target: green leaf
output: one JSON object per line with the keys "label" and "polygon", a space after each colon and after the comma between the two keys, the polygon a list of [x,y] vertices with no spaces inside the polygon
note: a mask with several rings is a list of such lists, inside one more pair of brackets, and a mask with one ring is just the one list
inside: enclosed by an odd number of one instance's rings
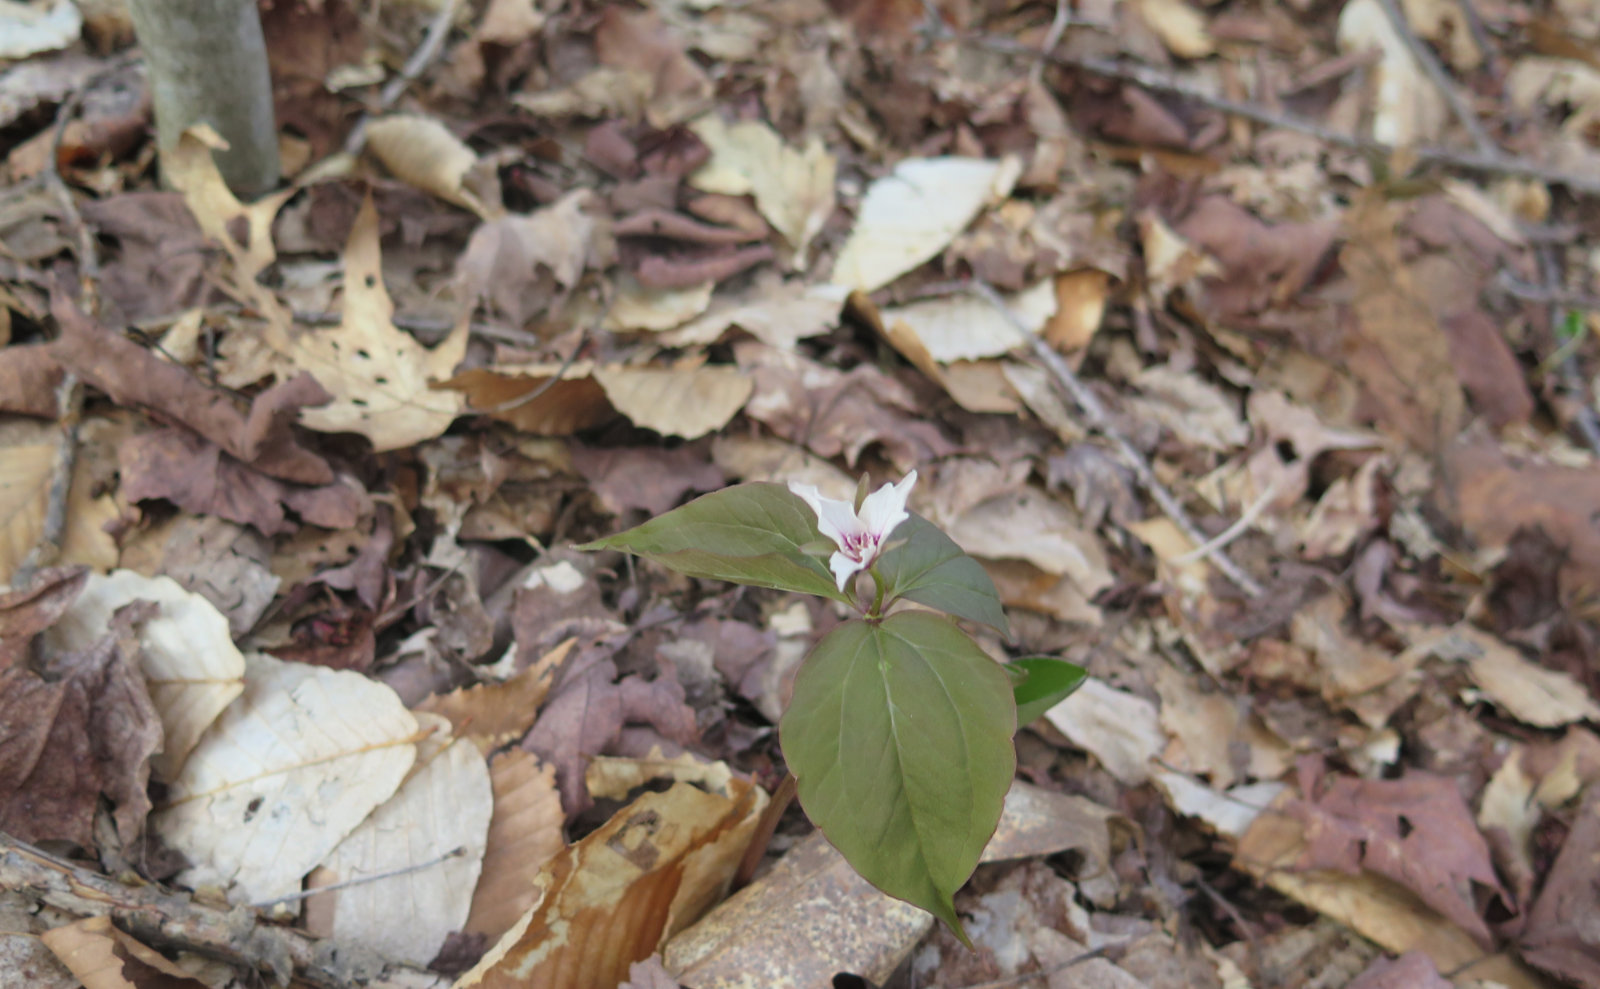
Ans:
{"label": "green leaf", "polygon": [[1040,656],[1017,659],[1008,664],[1009,668],[1025,674],[1024,679],[1014,683],[1014,698],[1016,706],[1018,726],[1023,726],[1036,719],[1077,690],[1088,677],[1086,669],[1076,664],[1053,658]]}
{"label": "green leaf", "polygon": [[964,552],[941,529],[915,513],[893,530],[892,538],[901,545],[884,552],[875,566],[886,582],[886,601],[902,597],[955,616],[990,626],[1009,638],[1007,621],[994,584],[982,565]]}
{"label": "green leaf", "polygon": [[816,645],[796,676],[792,700],[779,725],[784,755],[798,782],[798,798],[809,817],[861,875],[884,892],[931,911],[966,941],[953,905],[953,893],[967,880],[997,825],[1015,769],[1015,712],[1009,675],[949,619],[926,611],[899,612],[879,622],[854,620],[843,623]]}
{"label": "green leaf", "polygon": [[805,548],[823,538],[810,508],[784,486],[768,483],[747,483],[711,493],[634,528],[579,547],[584,550],[617,549],[645,557],[685,575],[813,594],[851,604],[852,597],[839,589],[826,565],[805,552]]}

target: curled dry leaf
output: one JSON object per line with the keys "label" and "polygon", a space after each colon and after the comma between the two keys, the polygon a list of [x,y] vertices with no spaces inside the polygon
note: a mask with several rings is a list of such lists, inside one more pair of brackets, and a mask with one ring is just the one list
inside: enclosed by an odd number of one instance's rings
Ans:
{"label": "curled dry leaf", "polygon": [[903,160],[890,175],[874,182],[863,199],[855,224],[834,266],[831,282],[866,292],[874,291],[927,261],[944,249],[984,208],[1007,197],[1021,170],[1020,160],[1012,158],[997,160],[950,157]]}
{"label": "curled dry leaf", "polygon": [[196,989],[212,983],[201,975],[215,976],[232,971],[224,969],[205,972],[187,970],[114,926],[109,915],[87,918],[43,932],[39,938],[87,989],[133,989],[137,986],[158,984],[176,989]]}
{"label": "curled dry leaf", "polygon": [[462,398],[457,392],[432,388],[432,382],[446,379],[465,355],[469,329],[464,319],[443,342],[430,350],[393,324],[394,305],[383,283],[377,214],[369,197],[356,217],[345,253],[345,285],[342,322],[337,328],[305,334],[295,341],[289,357],[302,369],[310,372],[333,396],[332,403],[302,412],[301,422],[310,428],[327,432],[356,432],[369,437],[377,451],[398,449],[441,434],[462,411]]}
{"label": "curled dry leaf", "polygon": [[419,725],[390,688],[356,673],[283,662],[260,653],[246,656],[245,690],[202,738],[168,790],[165,804],[151,816],[152,829],[195,864],[179,876],[188,885],[229,886],[232,902],[262,902],[299,890],[301,879],[377,806],[394,794],[414,760]]}
{"label": "curled dry leaf", "polygon": [[[370,948],[385,958],[425,966],[442,947],[448,935],[465,927],[482,866],[493,803],[489,772],[481,752],[469,740],[450,737],[448,720],[438,715],[419,714],[418,725],[435,733],[417,744],[416,763],[393,796],[381,804],[330,852],[317,873],[329,883],[363,880],[356,885],[322,895],[318,907],[331,912],[331,936]],[[410,871],[383,878],[372,878],[402,868]]]}
{"label": "curled dry leaf", "polygon": [[57,650],[82,650],[107,634],[115,611],[138,600],[155,603],[157,611],[138,631],[139,657],[152,699],[161,718],[165,738],[161,752],[152,759],[152,769],[159,780],[174,779],[203,732],[244,689],[245,660],[232,641],[227,620],[206,598],[186,590],[169,577],[147,577],[129,570],[116,570],[105,576],[90,575],[83,592],[44,638]]}
{"label": "curled dry leaf", "polygon": [[1472,679],[1490,700],[1520,722],[1542,728],[1554,728],[1581,721],[1600,722],[1600,707],[1581,684],[1567,674],[1540,666],[1527,660],[1511,646],[1469,625],[1461,624],[1420,646],[1422,650],[1440,657],[1465,661]]}
{"label": "curled dry leaf", "polygon": [[513,989],[532,984],[548,989],[610,989],[626,977],[629,965],[654,953],[663,942],[695,920],[724,895],[767,801],[763,790],[736,778],[724,793],[709,793],[681,781],[662,793],[647,793],[618,811],[605,825],[551,859],[536,883],[542,898],[457,985],[457,989]]}
{"label": "curled dry leaf", "polygon": [[456,735],[475,740],[486,754],[526,733],[550,689],[554,670],[565,658],[577,640],[568,638],[506,681],[484,683],[429,697],[412,710],[446,716]]}
{"label": "curled dry leaf", "polygon": [[731,327],[738,327],[769,346],[792,351],[799,340],[824,334],[838,323],[844,297],[843,293],[829,290],[829,286],[807,286],[800,282],[774,283],[758,280],[756,286],[739,296],[713,299],[711,309],[702,316],[661,336],[661,344],[676,347],[711,344],[722,338]]}
{"label": "curled dry leaf", "polygon": [[[468,187],[475,176],[483,186],[483,178],[492,178],[492,172],[485,175],[477,155],[438,120],[417,115],[399,114],[372,121],[367,128],[366,146],[395,177],[423,191],[472,211],[487,220],[502,212],[498,199],[498,189],[476,190]],[[480,195],[481,191],[492,192],[490,198]]]}

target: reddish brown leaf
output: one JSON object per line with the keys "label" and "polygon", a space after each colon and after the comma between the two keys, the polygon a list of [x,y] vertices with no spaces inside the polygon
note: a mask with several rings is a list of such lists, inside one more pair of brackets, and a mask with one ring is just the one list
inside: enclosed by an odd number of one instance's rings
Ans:
{"label": "reddish brown leaf", "polygon": [[39,571],[28,587],[0,594],[0,670],[28,664],[33,638],[56,622],[82,591],[88,578],[88,569],[81,567],[63,567]]}
{"label": "reddish brown leaf", "polygon": [[0,351],[0,412],[10,412],[55,420],[60,413],[56,392],[63,373],[48,345],[14,345]]}
{"label": "reddish brown leaf", "polygon": [[1600,985],[1600,935],[1594,920],[1600,913],[1600,889],[1595,880],[1595,862],[1600,859],[1600,786],[1590,786],[1575,818],[1575,822],[1549,872],[1545,887],[1533,906],[1519,941],[1519,952],[1527,962],[1577,985],[1591,987]]}
{"label": "reddish brown leaf", "polygon": [[709,460],[703,444],[688,445],[668,450],[657,447],[599,448],[573,443],[570,450],[574,465],[595,490],[607,510],[619,515],[631,509],[643,509],[653,515],[659,515],[677,506],[687,492],[712,492],[724,483],[722,472]]}

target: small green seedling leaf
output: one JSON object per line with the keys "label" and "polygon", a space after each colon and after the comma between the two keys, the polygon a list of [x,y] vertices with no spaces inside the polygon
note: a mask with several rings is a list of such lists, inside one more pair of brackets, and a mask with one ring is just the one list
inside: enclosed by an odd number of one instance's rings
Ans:
{"label": "small green seedling leaf", "polygon": [[807,504],[780,484],[748,483],[711,493],[636,527],[579,547],[584,550],[615,549],[639,555],[686,575],[811,594],[850,604],[850,595],[840,590],[825,564],[806,552],[807,546],[825,541]]}
{"label": "small green seedling leaf", "polygon": [[914,513],[893,531],[897,545],[879,557],[876,568],[886,581],[886,603],[902,597],[961,618],[991,627],[1009,637],[1007,621],[993,581],[979,563],[960,549],[950,537],[921,516]]}
{"label": "small green seedling leaf", "polygon": [[[1014,694],[1019,728],[1035,720],[1081,687],[1088,677],[1087,670],[1079,665],[1050,657],[1025,657],[1008,664],[1008,669],[1013,672]],[[1019,681],[1015,674],[1022,674]]]}
{"label": "small green seedling leaf", "polygon": [[986,655],[947,617],[923,611],[907,611],[876,622],[853,620],[840,625],[817,645],[797,673],[792,700],[779,725],[784,755],[797,780],[801,806],[854,869],[880,890],[933,912],[968,944],[953,906],[953,894],[970,876],[997,825],[1015,770],[1013,693],[1005,668]]}

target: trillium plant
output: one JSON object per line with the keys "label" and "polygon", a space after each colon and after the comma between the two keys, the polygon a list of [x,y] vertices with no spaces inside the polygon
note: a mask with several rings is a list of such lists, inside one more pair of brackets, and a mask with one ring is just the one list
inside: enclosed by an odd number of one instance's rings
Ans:
{"label": "trillium plant", "polygon": [[[853,501],[824,497],[814,485],[747,483],[710,494],[631,529],[582,547],[627,551],[689,576],[817,595],[856,612],[821,639],[802,662],[780,728],[780,742],[805,813],[860,874],[882,891],[931,911],[964,939],[952,895],[969,878],[998,823],[1015,770],[1014,730],[1073,692],[1085,679],[1082,667],[1042,656],[997,663],[962,629],[961,621],[1009,635],[1001,603],[987,571],[934,525],[905,507],[917,478],[915,471],[870,493],[864,477]],[[865,574],[871,581],[871,592],[858,593]]]}

